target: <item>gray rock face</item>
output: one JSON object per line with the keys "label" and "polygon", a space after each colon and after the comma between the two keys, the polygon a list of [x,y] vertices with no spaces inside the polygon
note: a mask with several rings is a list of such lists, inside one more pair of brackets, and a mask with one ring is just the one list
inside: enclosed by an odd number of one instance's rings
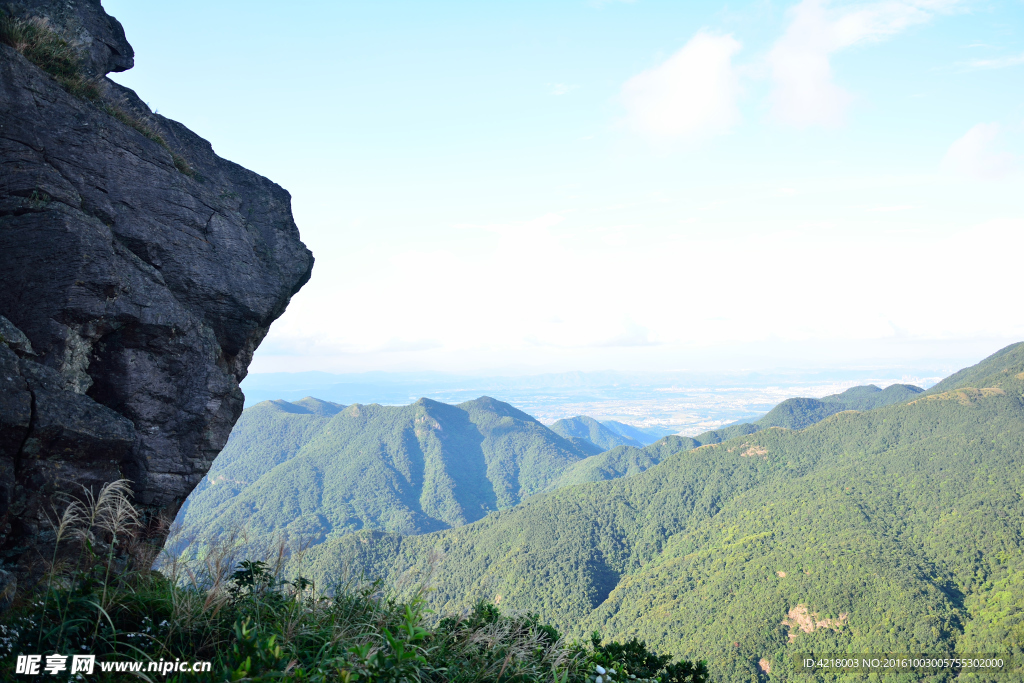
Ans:
{"label": "gray rock face", "polygon": [[14,50],[0,43],[0,316],[0,559],[24,570],[39,558],[48,539],[45,515],[60,496],[124,476],[132,481],[136,500],[149,512],[174,511],[207,471],[243,408],[240,386],[255,349],[294,294],[309,279],[314,258],[301,242],[291,214],[289,194],[271,181],[215,155],[210,144],[181,125],[153,113],[131,92],[102,76],[132,66],[132,51],[119,24],[105,13],[97,0],[32,0],[19,6],[22,13],[48,16],[49,23],[79,42],[84,62],[97,76],[103,100],[91,103],[68,94],[53,79]]}

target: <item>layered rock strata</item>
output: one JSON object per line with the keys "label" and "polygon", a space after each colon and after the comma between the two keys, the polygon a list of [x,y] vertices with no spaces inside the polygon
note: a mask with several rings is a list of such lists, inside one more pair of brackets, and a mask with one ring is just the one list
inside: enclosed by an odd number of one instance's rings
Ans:
{"label": "layered rock strata", "polygon": [[314,258],[302,243],[291,213],[289,193],[269,180],[217,156],[209,143],[178,123],[153,113],[133,92],[106,78],[106,73],[131,68],[133,52],[119,23],[105,13],[97,0],[34,0],[13,6],[24,17],[41,17],[79,51],[84,73],[96,83],[99,99],[78,98],[12,47],[0,46],[0,562],[25,574],[42,557],[52,536],[45,518],[63,497],[123,476],[131,480],[136,502],[149,513],[174,512],[203,476],[224,444],[244,404],[239,386],[255,350],[291,297],[309,279]]}

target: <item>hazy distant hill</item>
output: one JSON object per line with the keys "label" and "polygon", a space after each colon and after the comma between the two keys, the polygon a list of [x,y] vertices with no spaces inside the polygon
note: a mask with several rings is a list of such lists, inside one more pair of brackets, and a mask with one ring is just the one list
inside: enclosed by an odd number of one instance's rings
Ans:
{"label": "hazy distant hill", "polygon": [[600,423],[616,434],[632,439],[643,445],[648,445],[653,443],[664,437],[673,434],[672,430],[656,427],[637,427],[617,421],[611,420],[605,420]]}
{"label": "hazy distant hill", "polygon": [[[466,526],[417,537],[368,531],[333,540],[310,551],[303,570],[323,582],[343,567],[392,579],[424,563],[433,551],[445,553],[427,598],[440,610],[457,611],[481,599],[500,602],[503,608],[534,611],[578,638],[597,628],[608,638],[640,637],[663,652],[708,658],[717,681],[756,681],[792,679],[796,653],[1001,653],[1020,657],[1024,631],[1024,346],[1008,348],[913,400],[866,411],[837,413],[801,431],[773,428],[697,449],[687,440],[664,440],[668,450],[680,448],[636,476],[560,488]],[[622,459],[605,454],[610,465],[621,468]]]}
{"label": "hazy distant hill", "polygon": [[185,537],[246,528],[255,540],[266,541],[279,532],[319,542],[329,535],[367,528],[416,534],[476,521],[491,511],[510,507],[549,486],[567,467],[600,450],[586,442],[567,440],[508,404],[484,397],[454,406],[424,399],[408,406],[353,405],[345,407],[308,398],[298,402],[268,401],[245,410],[228,444],[180,514]]}
{"label": "hazy distant hill", "polygon": [[623,445],[638,447],[643,447],[643,443],[631,438],[623,436],[611,430],[603,424],[592,418],[585,416],[579,416],[571,418],[562,419],[549,426],[551,430],[567,438],[582,438],[599,447],[602,452]]}
{"label": "hazy distant hill", "polygon": [[847,410],[869,410],[911,400],[924,390],[913,385],[894,384],[883,390],[874,385],[858,386],[837,394],[818,399],[808,398],[794,398],[783,401],[763,417],[753,422],[734,425],[700,434],[694,438],[703,445],[717,443],[772,427],[781,427],[789,429],[803,429],[832,415]]}

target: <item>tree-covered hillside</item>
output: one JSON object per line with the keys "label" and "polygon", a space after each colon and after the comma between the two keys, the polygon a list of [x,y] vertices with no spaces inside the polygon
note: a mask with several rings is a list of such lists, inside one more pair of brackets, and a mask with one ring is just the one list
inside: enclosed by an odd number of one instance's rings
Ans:
{"label": "tree-covered hillside", "polygon": [[[410,406],[343,406],[309,397],[296,402],[266,401],[245,410],[224,450],[178,514],[181,544],[197,538],[244,531],[248,543],[261,548],[284,536],[312,545],[363,528],[410,534],[426,533],[475,521],[491,511],[511,507],[532,495],[571,485],[637,475],[662,461],[668,455],[721,438],[721,430],[692,439],[672,435],[646,447],[616,445],[606,451],[603,445],[634,443],[587,416],[561,420],[549,429],[510,405],[485,397],[455,406],[424,399]],[[837,411],[853,395],[861,402],[896,400],[898,385],[882,391],[875,387],[859,387],[826,399],[790,399],[754,425],[739,425],[745,434],[776,423],[805,424]]]}
{"label": "tree-covered hillside", "polygon": [[648,446],[641,448],[623,445],[587,458],[569,466],[548,486],[547,491],[577,484],[615,479],[622,477],[634,476],[661,462],[665,457],[681,451],[699,447],[700,443],[693,439],[672,435],[664,438]]}
{"label": "tree-covered hillside", "polygon": [[234,426],[230,439],[215,461],[207,475],[190,495],[178,514],[179,521],[199,521],[204,523],[215,518],[242,491],[278,465],[290,459],[338,413],[345,407],[308,397],[293,403],[282,401],[266,401],[244,411]]}
{"label": "tree-covered hillside", "polygon": [[503,607],[532,610],[576,636],[598,629],[608,638],[638,637],[673,655],[707,657],[719,681],[764,681],[791,680],[796,653],[1000,653],[1022,657],[1024,618],[1024,345],[1016,345],[915,400],[863,412],[843,411],[801,431],[773,427],[721,443],[678,452],[636,476],[561,488],[463,527],[416,537],[369,531],[329,541],[303,557],[307,573],[327,577],[345,567],[392,579],[424,563],[436,550],[444,554],[431,598],[438,610],[461,610],[481,598],[500,602]]}
{"label": "tree-covered hillside", "polygon": [[455,406],[424,399],[408,406],[353,405],[344,407],[308,398],[298,402],[269,401],[245,410],[227,446],[179,515],[183,539],[245,530],[252,544],[268,543],[281,534],[315,544],[332,534],[341,534],[366,528],[410,534],[429,532],[478,520],[489,512],[514,506],[524,498],[546,489],[566,468],[599,450],[587,442],[576,443],[562,437],[510,405],[485,397]]}
{"label": "tree-covered hillside", "polygon": [[[587,458],[566,468],[546,489],[551,490],[571,485],[633,476],[659,463],[670,454],[755,433],[765,428],[780,427],[791,429],[802,429],[839,412],[847,410],[867,410],[910,400],[922,392],[920,388],[908,385],[896,384],[883,390],[873,385],[854,387],[842,393],[818,399],[806,398],[786,399],[757,422],[734,425],[692,437],[669,436],[642,448],[626,445],[621,445]],[[572,418],[586,425],[590,418]]]}
{"label": "tree-covered hillside", "polygon": [[753,422],[733,425],[701,434],[694,438],[703,445],[717,443],[756,432],[771,427],[779,427],[797,430],[805,428],[839,412],[850,410],[869,410],[911,400],[923,390],[915,386],[895,383],[883,390],[874,385],[857,386],[838,394],[827,396],[821,399],[807,398],[793,398],[783,401],[763,417]]}
{"label": "tree-covered hillside", "polygon": [[618,434],[593,418],[585,416],[561,419],[549,426],[551,430],[566,438],[582,438],[600,448],[599,452],[609,450],[618,446],[627,445],[642,448],[644,444],[631,438]]}

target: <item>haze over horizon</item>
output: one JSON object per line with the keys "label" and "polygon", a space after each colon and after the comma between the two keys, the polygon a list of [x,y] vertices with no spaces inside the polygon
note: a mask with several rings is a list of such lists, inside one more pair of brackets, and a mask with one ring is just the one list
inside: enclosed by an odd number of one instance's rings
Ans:
{"label": "haze over horizon", "polygon": [[291,192],[296,222],[317,259],[312,281],[300,292],[255,355],[252,372],[381,370],[474,373],[870,366],[957,369],[1024,337],[1024,315],[1005,304],[1019,284],[1024,238],[1024,89],[1024,4],[965,0],[889,0],[884,2],[688,3],[651,2],[465,3],[293,3],[285,13],[268,3],[137,3],[109,0],[105,8],[121,20],[136,51],[136,68],[114,78],[139,92],[161,113],[189,124],[223,156],[264,174]]}

